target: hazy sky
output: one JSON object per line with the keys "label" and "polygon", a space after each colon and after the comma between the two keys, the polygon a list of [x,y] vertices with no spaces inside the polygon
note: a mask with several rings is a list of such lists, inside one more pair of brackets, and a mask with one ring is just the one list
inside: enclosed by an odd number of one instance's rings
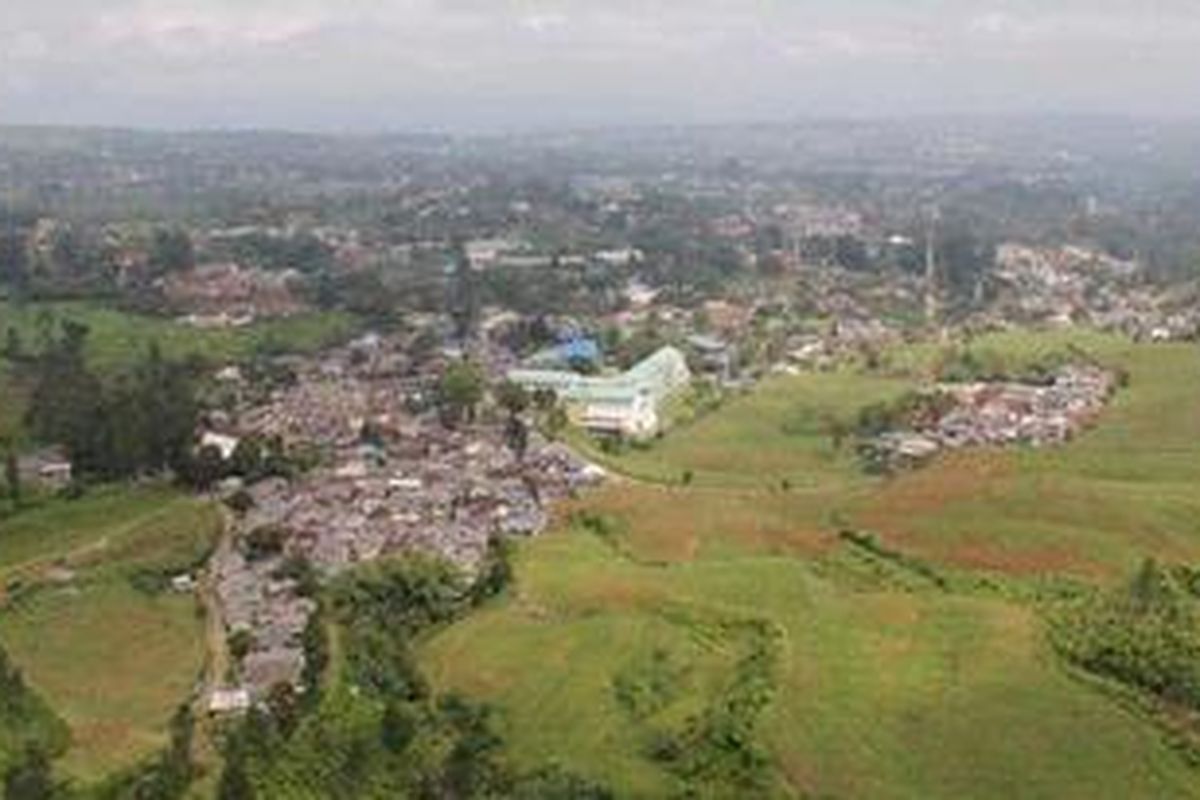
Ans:
{"label": "hazy sky", "polygon": [[178,127],[215,126],[353,129],[496,128],[797,118],[802,116],[998,112],[1120,112],[1191,115],[1200,110],[1200,0],[620,0],[0,0],[0,122],[56,122]]}

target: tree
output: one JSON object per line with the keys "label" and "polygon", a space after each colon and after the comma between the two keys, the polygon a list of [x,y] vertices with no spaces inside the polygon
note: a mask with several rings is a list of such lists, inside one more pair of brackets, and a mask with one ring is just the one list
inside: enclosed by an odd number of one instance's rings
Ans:
{"label": "tree", "polygon": [[171,273],[190,270],[196,264],[193,244],[187,231],[177,227],[159,228],[154,231],[148,255],[148,261],[152,274],[160,276]]}
{"label": "tree", "polygon": [[828,414],[822,417],[822,426],[830,439],[832,447],[835,453],[840,453],[847,437],[851,434],[850,427],[843,419],[833,414]]}
{"label": "tree", "polygon": [[523,460],[528,448],[529,434],[527,423],[518,416],[513,415],[508,418],[505,427],[505,443],[513,452],[519,460]]}
{"label": "tree", "polygon": [[296,691],[290,682],[281,681],[271,685],[266,698],[266,703],[277,730],[286,738],[292,734],[299,723],[301,708]]}
{"label": "tree", "polygon": [[980,286],[994,268],[996,255],[996,244],[979,231],[979,225],[966,218],[954,217],[943,222],[938,249],[938,263],[945,279],[946,286],[952,297],[961,300],[969,300],[976,295]]}
{"label": "tree", "polygon": [[554,408],[557,404],[557,395],[552,389],[540,388],[535,390],[532,396],[533,405],[541,412],[548,412]]}
{"label": "tree", "polygon": [[191,447],[198,411],[194,383],[194,368],[190,363],[166,361],[155,346],[132,371],[104,384],[88,369],[84,354],[88,331],[87,327],[68,320],[62,323],[60,336],[49,335],[35,365],[32,398],[27,416],[29,426],[37,440],[65,445],[78,475],[110,479],[131,477],[141,472],[158,472],[169,468],[185,475],[192,466]]}
{"label": "tree", "polygon": [[208,491],[224,477],[226,472],[225,463],[220,450],[216,446],[208,445],[201,448],[184,463],[180,476],[186,483],[199,491]]}
{"label": "tree", "polygon": [[380,735],[384,747],[393,753],[399,753],[405,750],[415,737],[418,731],[419,722],[414,713],[405,705],[392,700],[386,704],[380,723]]}
{"label": "tree", "polygon": [[4,800],[48,800],[57,794],[57,788],[53,779],[50,761],[46,753],[34,745],[29,745],[21,759],[7,771],[4,777]]}
{"label": "tree", "polygon": [[569,417],[566,411],[561,404],[556,403],[547,413],[546,424],[547,431],[553,436],[556,436],[564,430],[569,423]]}
{"label": "tree", "polygon": [[258,796],[247,774],[244,755],[226,759],[225,767],[221,775],[217,794],[218,800],[253,800]]}
{"label": "tree", "polygon": [[85,246],[79,233],[70,224],[60,224],[55,226],[51,235],[49,256],[51,270],[58,275],[75,278],[80,276],[86,266]]}
{"label": "tree", "polygon": [[7,327],[3,356],[11,365],[15,366],[21,362],[24,358],[24,349],[21,336],[19,330],[12,326]]}
{"label": "tree", "polygon": [[453,279],[449,299],[450,313],[455,323],[456,336],[461,340],[469,338],[474,332],[477,325],[480,311],[480,290],[478,277],[471,263],[465,247],[461,241],[455,243],[453,248],[454,252]]}
{"label": "tree", "polygon": [[5,463],[5,480],[10,501],[15,506],[20,505],[22,494],[22,490],[19,466],[17,457],[15,451],[11,448],[6,452]]}
{"label": "tree", "polygon": [[473,419],[476,407],[483,398],[484,390],[484,380],[478,368],[470,362],[463,360],[451,364],[443,374],[438,387],[438,406],[442,421],[449,427],[454,427],[462,422]]}
{"label": "tree", "polygon": [[510,416],[516,416],[528,409],[531,399],[528,392],[519,384],[506,380],[497,385],[494,391],[495,398],[498,405],[508,412]]}
{"label": "tree", "polygon": [[0,230],[0,283],[6,284],[17,293],[23,292],[30,283],[30,274],[28,252],[25,233],[14,226],[9,226],[4,230]]}

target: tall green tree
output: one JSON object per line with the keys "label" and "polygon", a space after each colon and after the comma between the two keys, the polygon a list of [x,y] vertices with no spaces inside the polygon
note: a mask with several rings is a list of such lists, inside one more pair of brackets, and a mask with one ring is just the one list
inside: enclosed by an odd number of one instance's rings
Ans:
{"label": "tall green tree", "polygon": [[189,270],[195,265],[194,247],[190,236],[186,230],[178,227],[157,228],[153,234],[148,254],[148,263],[153,274],[162,275]]}
{"label": "tall green tree", "polygon": [[438,386],[438,408],[443,423],[452,428],[474,418],[476,408],[483,398],[484,392],[484,379],[478,368],[469,361],[463,360],[452,363],[444,372]]}
{"label": "tall green tree", "polygon": [[458,240],[453,247],[453,275],[450,289],[449,310],[455,324],[455,334],[461,341],[473,335],[478,324],[481,305],[481,290],[479,277],[472,265],[464,244]]}
{"label": "tall green tree", "polygon": [[21,479],[18,461],[15,451],[11,447],[6,451],[5,462],[5,482],[10,501],[15,506],[20,504],[22,497]]}
{"label": "tall green tree", "polygon": [[53,777],[50,760],[42,749],[30,744],[20,760],[8,770],[4,777],[4,800],[51,800],[60,794]]}

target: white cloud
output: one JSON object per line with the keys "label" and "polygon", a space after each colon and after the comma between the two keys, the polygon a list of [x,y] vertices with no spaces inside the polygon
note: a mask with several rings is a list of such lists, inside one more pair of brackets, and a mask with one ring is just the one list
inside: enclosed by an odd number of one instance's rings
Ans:
{"label": "white cloud", "polygon": [[[481,117],[519,123],[535,115],[542,122],[643,113],[711,118],[776,115],[799,107],[814,113],[839,113],[882,98],[909,97],[911,111],[957,110],[956,103],[1013,110],[1014,104],[1116,111],[1128,106],[1176,109],[1200,101],[1200,85],[1186,76],[1200,72],[1200,6],[1189,0],[1056,0],[1051,3],[1020,0],[633,0],[0,0],[0,60],[9,76],[0,91],[0,121],[35,118],[47,108],[80,121],[154,121],[160,109],[177,105],[186,122],[230,121],[230,107],[241,101],[246,122],[336,126],[372,117],[372,124],[403,124],[417,117],[430,122]],[[1113,64],[1122,68],[1121,80],[1113,80]],[[22,92],[12,86],[19,71]]]}

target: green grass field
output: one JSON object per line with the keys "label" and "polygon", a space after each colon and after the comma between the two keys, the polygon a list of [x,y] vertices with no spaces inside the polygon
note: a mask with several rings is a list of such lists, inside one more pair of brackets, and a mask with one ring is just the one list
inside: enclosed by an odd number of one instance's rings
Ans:
{"label": "green grass field", "polygon": [[645,449],[630,448],[618,456],[607,456],[593,446],[587,449],[594,458],[638,479],[677,484],[685,471],[692,471],[694,486],[748,489],[772,487],[787,479],[795,488],[824,488],[832,485],[862,483],[850,452],[835,452],[826,421],[833,417],[847,423],[862,405],[894,398],[912,386],[908,380],[867,375],[849,368],[833,373],[770,378],[750,394],[733,397],[723,407],[671,432]]}
{"label": "green grass field", "polygon": [[219,513],[209,505],[164,488],[100,490],[78,501],[56,500],[0,523],[0,586],[7,588],[0,609],[0,641],[37,691],[69,725],[72,744],[59,764],[65,775],[86,783],[137,762],[165,744],[166,724],[175,708],[188,699],[204,659],[203,625],[192,596],[150,591],[135,578],[186,569],[204,557],[220,525]]}
{"label": "green grass field", "polygon": [[[588,534],[577,531],[544,538],[523,552],[516,596],[438,635],[424,650],[425,666],[436,686],[461,690],[497,704],[515,759],[531,765],[552,758],[585,775],[611,783],[622,796],[669,796],[683,787],[645,754],[655,732],[677,726],[713,696],[730,673],[733,643],[694,619],[760,619],[782,632],[782,658],[773,677],[773,700],[759,722],[755,737],[772,761],[770,795],[847,797],[1193,797],[1200,780],[1167,746],[1154,727],[1064,674],[1046,652],[1032,611],[994,598],[957,597],[933,592],[860,591],[820,575],[812,564],[790,557],[745,555],[654,566],[631,563]],[[614,687],[622,674],[657,650],[684,668],[677,695],[647,718],[634,718],[620,706]]]}
{"label": "green grass field", "polygon": [[[889,379],[851,371],[777,379],[647,449],[605,457],[607,465],[643,482],[620,481],[566,507],[556,531],[522,549],[515,588],[505,600],[436,635],[422,648],[423,664],[438,689],[457,689],[497,705],[515,758],[528,765],[554,759],[631,797],[669,796],[687,788],[679,775],[649,755],[660,736],[681,731],[723,702],[736,675],[738,626],[755,621],[779,636],[769,703],[753,722],[752,739],[769,763],[765,794],[779,796],[901,798],[1060,798],[1193,797],[1200,794],[1200,773],[1173,749],[1159,724],[1067,672],[1048,647],[1030,581],[1110,580],[1147,555],[1183,560],[1200,559],[1200,357],[1193,345],[1137,346],[1089,333],[991,335],[976,344],[1022,362],[1073,344],[1130,373],[1131,381],[1094,429],[1062,449],[960,453],[894,479],[866,479],[847,455],[836,454],[818,421],[831,414],[849,418],[864,404],[903,392],[929,373],[939,347],[910,347],[889,355]],[[836,534],[843,526],[872,531],[881,542],[947,577],[944,590],[911,568],[841,542]],[[634,714],[618,691],[632,673],[654,688],[646,664],[664,664],[674,689]],[[571,512],[587,512],[606,521],[600,530]],[[699,796],[732,796],[718,785]],[[679,485],[684,470],[695,473],[691,486]]]}
{"label": "green grass field", "polygon": [[851,516],[864,527],[879,532],[893,543],[927,557],[975,567],[1017,571],[1066,570],[1089,574],[1126,572],[1144,555],[1154,554],[1171,559],[1200,559],[1200,416],[1200,353],[1193,345],[1132,346],[1101,339],[1089,349],[1130,372],[1130,387],[1118,395],[1097,426],[1066,448],[1041,450],[1021,449],[946,458],[930,469],[902,476],[855,505]]}

